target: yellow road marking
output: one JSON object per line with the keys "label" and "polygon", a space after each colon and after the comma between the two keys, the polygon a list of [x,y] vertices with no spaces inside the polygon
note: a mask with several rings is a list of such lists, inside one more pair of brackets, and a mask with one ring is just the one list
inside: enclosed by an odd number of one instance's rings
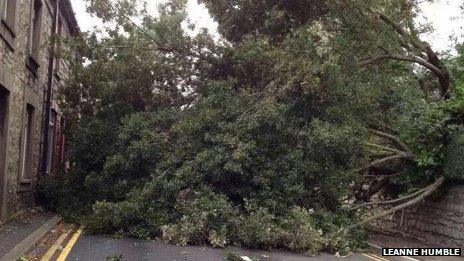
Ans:
{"label": "yellow road marking", "polygon": [[415,261],[420,261],[420,260],[406,256],[403,257],[403,258],[408,260]]}
{"label": "yellow road marking", "polygon": [[374,254],[375,253],[370,253],[371,256],[384,261],[389,261],[389,260],[381,256]]}
{"label": "yellow road marking", "polygon": [[45,254],[40,260],[41,261],[49,261],[70,233],[72,230],[70,229],[66,231],[54,242],[54,243],[48,250]]}
{"label": "yellow road marking", "polygon": [[361,254],[373,260],[378,261],[388,261],[387,259],[383,259],[383,258],[373,254],[363,254],[365,253]]}
{"label": "yellow road marking", "polygon": [[57,259],[57,261],[65,261],[70,252],[75,244],[79,238],[83,231],[83,227],[80,227],[73,235],[72,237]]}

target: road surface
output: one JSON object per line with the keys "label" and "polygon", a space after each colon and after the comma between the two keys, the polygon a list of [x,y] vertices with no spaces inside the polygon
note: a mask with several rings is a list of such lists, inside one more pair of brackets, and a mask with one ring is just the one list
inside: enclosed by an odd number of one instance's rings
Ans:
{"label": "road surface", "polygon": [[106,236],[99,236],[83,235],[76,242],[67,259],[70,261],[87,260],[91,261],[95,260],[105,260],[109,257],[120,257],[124,260],[135,260],[166,261],[170,260],[183,261],[211,261],[224,260],[228,251],[233,252],[244,258],[244,260],[254,260],[277,261],[285,260],[286,261],[340,260],[383,261],[386,259],[374,259],[360,254],[356,254],[346,258],[341,258],[331,255],[324,255],[313,257],[284,252],[253,251],[236,248],[218,249],[207,247],[183,247],[152,241],[133,239],[116,239]]}
{"label": "road surface", "polygon": [[106,260],[115,261],[125,260],[134,261],[142,260],[159,261],[210,261],[225,260],[228,253],[232,252],[241,257],[246,261],[254,260],[265,261],[315,261],[319,260],[336,261],[340,260],[347,261],[413,261],[425,260],[429,261],[434,260],[463,260],[459,258],[441,258],[383,257],[379,256],[379,253],[356,253],[346,257],[324,254],[325,255],[311,256],[291,253],[283,251],[258,251],[231,247],[224,249],[195,246],[182,247],[151,240],[145,240],[128,238],[116,239],[110,236],[106,236],[86,235],[81,228],[79,229],[64,225],[60,228],[54,229],[49,237],[27,256],[32,260],[49,261],[53,260],[62,261],[102,261]]}

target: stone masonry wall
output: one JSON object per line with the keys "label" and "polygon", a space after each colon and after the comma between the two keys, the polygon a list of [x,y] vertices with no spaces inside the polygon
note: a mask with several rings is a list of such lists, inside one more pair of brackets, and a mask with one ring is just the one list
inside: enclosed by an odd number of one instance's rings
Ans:
{"label": "stone masonry wall", "polygon": [[[32,173],[30,173],[31,183],[21,183],[20,176],[21,146],[26,100],[26,91],[32,95],[31,99],[35,100],[35,110],[33,122],[32,141],[33,162],[28,163],[33,166],[38,166],[38,155],[40,143],[40,130],[42,118],[43,96],[47,78],[46,50],[41,50],[39,54],[39,66],[36,77],[26,66],[27,38],[29,27],[30,0],[21,0],[18,4],[17,16],[15,32],[16,36],[14,50],[8,47],[5,41],[0,41],[0,63],[2,67],[3,73],[9,74],[13,81],[11,85],[5,87],[9,88],[9,103],[8,128],[6,152],[6,164],[4,201],[6,205],[4,216],[9,216],[22,208],[21,203],[21,196],[30,197],[31,192],[36,180],[38,168],[31,168]],[[42,16],[42,28],[49,28],[51,25],[51,17],[45,9]],[[42,44],[45,45],[45,42],[50,35],[49,30],[43,30]]]}
{"label": "stone masonry wall", "polygon": [[[47,87],[49,56],[49,43],[51,34],[52,16],[52,6],[50,0],[42,0],[42,9],[40,43],[40,48],[37,62],[39,66],[35,75],[26,65],[28,57],[27,45],[30,23],[31,0],[17,0],[16,21],[14,31],[15,35],[14,42],[15,48],[11,48],[6,39],[0,36],[0,88],[6,89],[9,93],[9,103],[7,119],[7,129],[6,148],[0,148],[0,153],[6,153],[4,176],[0,183],[0,221],[22,209],[34,205],[34,193],[38,178],[41,146],[41,134],[45,91]],[[34,108],[29,162],[27,162],[27,178],[21,177],[21,163],[24,129],[26,125],[26,105],[31,104]],[[60,73],[64,75],[69,73],[67,65],[61,67],[65,71]],[[63,28],[63,37],[68,37],[69,29]],[[0,179],[2,173],[0,170]]]}
{"label": "stone masonry wall", "polygon": [[397,212],[394,216],[387,219],[384,223],[387,227],[402,231],[427,241],[433,246],[440,247],[464,247],[464,184],[452,186],[447,193],[440,198],[428,199],[423,202],[405,210]]}

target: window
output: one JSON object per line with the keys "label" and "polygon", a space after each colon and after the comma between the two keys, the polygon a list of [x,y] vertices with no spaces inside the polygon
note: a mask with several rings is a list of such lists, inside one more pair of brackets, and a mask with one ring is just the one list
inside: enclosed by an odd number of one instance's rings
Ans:
{"label": "window", "polygon": [[52,110],[50,115],[50,119],[48,131],[47,152],[47,158],[46,171],[47,173],[51,173],[55,151],[56,131],[55,125],[56,126],[57,113],[53,110]]}
{"label": "window", "polygon": [[22,152],[21,175],[21,180],[26,180],[30,178],[29,171],[31,170],[28,168],[29,164],[31,155],[31,145],[33,125],[34,107],[28,104],[26,108],[26,117],[24,126],[23,131],[23,135]]}
{"label": "window", "polygon": [[16,47],[15,40],[16,36],[15,34],[16,10],[19,0],[0,0],[0,39],[2,39],[10,50],[14,51]]}
{"label": "window", "polygon": [[40,45],[41,23],[42,9],[42,4],[41,0],[32,0],[33,5],[31,7],[30,26],[29,30],[28,43],[28,48],[29,54],[35,61],[36,63],[38,60],[38,56]]}
{"label": "window", "polygon": [[8,26],[10,30],[13,30],[15,22],[16,4],[16,0],[3,0],[1,4],[0,2],[2,12],[1,14],[1,18],[4,23]]}

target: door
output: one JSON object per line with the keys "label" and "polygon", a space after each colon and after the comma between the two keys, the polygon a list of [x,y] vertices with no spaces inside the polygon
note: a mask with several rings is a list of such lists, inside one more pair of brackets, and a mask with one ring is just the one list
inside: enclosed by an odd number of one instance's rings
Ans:
{"label": "door", "polygon": [[7,134],[8,128],[7,124],[8,110],[8,104],[9,93],[6,89],[0,86],[0,221],[4,217],[6,195],[4,186],[6,183],[6,156]]}

